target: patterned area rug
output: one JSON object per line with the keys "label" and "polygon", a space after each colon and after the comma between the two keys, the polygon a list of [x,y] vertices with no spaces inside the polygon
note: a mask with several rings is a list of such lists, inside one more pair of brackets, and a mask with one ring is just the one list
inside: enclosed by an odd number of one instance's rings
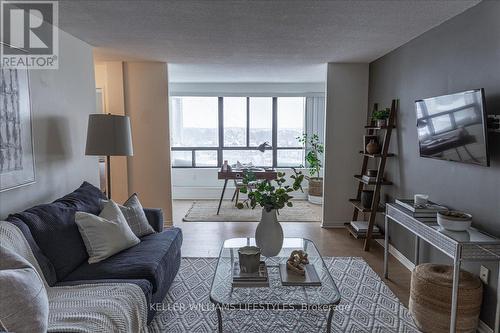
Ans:
{"label": "patterned area rug", "polygon": [[[341,294],[341,302],[335,312],[332,323],[332,332],[372,333],[405,332],[418,332],[408,311],[362,258],[351,257],[325,258],[325,260]],[[217,261],[215,258],[183,258],[180,270],[163,304],[159,306],[159,311],[149,327],[150,332],[201,332],[217,332],[217,315],[209,299],[210,288]],[[251,311],[229,310],[223,312],[223,332],[249,332],[253,333],[270,332],[276,333],[285,332],[326,332],[327,313],[323,311],[273,310],[255,310]]]}
{"label": "patterned area rug", "polygon": [[[201,200],[193,202],[192,206],[188,211],[183,219],[186,222],[259,222],[261,217],[261,210],[258,206],[254,209],[246,207],[242,209],[235,207],[234,202],[225,199],[222,203],[220,213],[217,215],[218,200]],[[322,205],[316,205],[303,200],[293,200],[293,207],[287,207],[281,210],[278,219],[281,222],[321,222],[322,218]]]}

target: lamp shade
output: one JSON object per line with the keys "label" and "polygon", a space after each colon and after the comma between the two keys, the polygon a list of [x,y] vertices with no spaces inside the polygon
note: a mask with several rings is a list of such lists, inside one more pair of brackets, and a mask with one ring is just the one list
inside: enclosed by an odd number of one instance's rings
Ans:
{"label": "lamp shade", "polygon": [[87,155],[110,156],[133,156],[133,148],[132,144],[130,120],[128,116],[124,116],[107,114],[91,114],[89,117],[87,133],[86,149],[85,154]]}

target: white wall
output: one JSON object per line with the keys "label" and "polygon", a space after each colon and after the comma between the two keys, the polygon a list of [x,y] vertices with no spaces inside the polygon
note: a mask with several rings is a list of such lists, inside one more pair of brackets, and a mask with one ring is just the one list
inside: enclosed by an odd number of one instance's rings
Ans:
{"label": "white wall", "polygon": [[367,64],[328,63],[327,75],[326,119],[325,130],[325,173],[324,196],[324,217],[323,226],[330,227],[343,226],[344,222],[349,222],[352,216],[353,209],[348,199],[354,196],[357,184],[353,178],[354,174],[359,173],[362,159],[358,152],[362,147],[362,141],[367,114],[369,68]]}
{"label": "white wall", "polygon": [[[224,181],[217,179],[218,168],[172,168],[172,195],[173,199],[219,199],[223,188]],[[299,191],[292,194],[296,199],[303,199],[307,198],[307,180],[303,181],[304,194]],[[234,182],[230,181],[225,193],[225,199],[231,199],[234,192]],[[286,179],[294,172],[290,169],[278,169],[276,170],[286,172]],[[309,174],[304,169],[297,169],[302,171],[305,174]]]}
{"label": "white wall", "polygon": [[96,103],[92,47],[84,42],[60,30],[59,35],[59,70],[30,70],[30,85],[34,142],[36,170],[36,184],[30,185],[0,193],[0,218],[4,218],[9,214],[28,208],[36,204],[49,202],[74,190],[85,180],[99,187],[97,157],[85,156],[85,149],[88,114],[95,113]]}

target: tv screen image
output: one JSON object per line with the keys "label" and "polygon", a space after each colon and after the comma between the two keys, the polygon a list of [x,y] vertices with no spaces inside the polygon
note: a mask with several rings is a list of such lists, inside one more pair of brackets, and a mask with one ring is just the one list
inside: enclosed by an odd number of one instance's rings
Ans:
{"label": "tv screen image", "polygon": [[423,99],[416,101],[417,127],[420,152],[420,156],[480,165],[489,167],[489,157],[487,143],[487,137],[485,101],[483,88],[453,94]]}

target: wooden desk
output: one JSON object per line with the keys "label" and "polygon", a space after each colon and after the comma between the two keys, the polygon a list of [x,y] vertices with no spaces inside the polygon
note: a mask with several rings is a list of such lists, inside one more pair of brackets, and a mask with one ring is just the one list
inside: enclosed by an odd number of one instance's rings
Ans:
{"label": "wooden desk", "polygon": [[[218,179],[224,180],[224,184],[219,203],[217,211],[217,216],[219,213],[221,205],[228,181],[231,180],[244,179],[245,172],[241,170],[234,170],[230,171],[218,171]],[[265,170],[263,171],[251,171],[254,175],[256,180],[265,180],[269,181],[277,179],[277,172],[274,170]]]}

